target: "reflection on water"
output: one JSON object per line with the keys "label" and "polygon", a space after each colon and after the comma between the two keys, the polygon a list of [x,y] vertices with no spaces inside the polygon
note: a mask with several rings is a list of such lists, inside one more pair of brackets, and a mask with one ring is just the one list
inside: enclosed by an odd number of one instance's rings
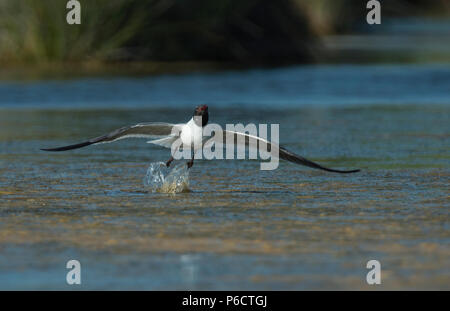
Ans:
{"label": "reflection on water", "polygon": [[[67,289],[65,264],[70,258],[81,261],[83,289],[370,289],[365,280],[367,261],[375,258],[382,263],[382,289],[449,289],[449,244],[450,116],[449,66],[340,66],[304,68],[159,78],[55,82],[0,85],[0,104],[10,108],[0,108],[0,289]],[[209,104],[211,123],[280,123],[280,143],[292,151],[330,167],[363,169],[359,174],[343,175],[314,170],[282,161],[276,171],[259,171],[259,161],[217,160],[198,160],[188,172],[185,161],[174,162],[169,170],[162,166],[171,151],[131,139],[60,153],[43,153],[38,148],[64,145],[100,135],[120,127],[145,121],[186,122],[191,116],[193,106],[202,102]],[[181,185],[180,180],[188,182],[190,191],[169,195],[159,192],[164,182]],[[110,89],[118,89],[111,108],[106,107]],[[10,106],[17,101],[17,107],[33,106],[27,110]],[[85,108],[83,98],[87,98],[91,107]],[[51,107],[58,100],[64,108]],[[160,98],[168,100],[156,105]]]}
{"label": "reflection on water", "polygon": [[155,162],[150,164],[148,168],[147,173],[144,179],[144,185],[150,188],[152,192],[171,193],[189,192],[189,170],[187,167],[186,163],[179,164],[173,165],[169,169],[164,162]]}

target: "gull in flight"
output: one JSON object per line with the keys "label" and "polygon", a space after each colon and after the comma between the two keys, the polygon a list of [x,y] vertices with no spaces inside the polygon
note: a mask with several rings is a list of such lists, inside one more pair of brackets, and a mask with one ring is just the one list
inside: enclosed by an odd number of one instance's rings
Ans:
{"label": "gull in flight", "polygon": [[[173,143],[180,139],[184,146],[191,146],[192,153],[192,157],[187,163],[188,168],[193,167],[195,151],[199,150],[205,141],[202,129],[207,125],[209,117],[208,106],[204,105],[195,108],[193,116],[186,124],[174,124],[158,122],[148,123],[141,123],[134,125],[120,128],[105,135],[100,136],[81,143],[55,148],[40,149],[44,151],[65,151],[102,143],[108,143],[127,138],[142,138],[153,139],[147,142],[169,148],[171,148]],[[298,164],[330,172],[341,173],[352,173],[359,172],[359,169],[349,170],[340,170],[328,168],[300,156],[280,146],[276,146],[267,140],[260,137],[234,131],[223,130],[221,133],[215,133],[214,137],[208,139],[215,139],[220,137],[224,144],[229,142],[224,139],[230,137],[235,144],[243,144],[249,147],[250,141],[255,140],[260,144],[265,144],[268,149],[278,148],[279,152],[279,158]],[[174,159],[172,155],[166,163],[168,168]]]}

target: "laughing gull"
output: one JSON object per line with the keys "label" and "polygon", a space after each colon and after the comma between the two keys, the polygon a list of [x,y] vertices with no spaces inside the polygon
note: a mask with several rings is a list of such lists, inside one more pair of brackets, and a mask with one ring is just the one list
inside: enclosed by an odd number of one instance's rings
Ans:
{"label": "laughing gull", "polygon": [[[180,139],[184,146],[191,146],[192,153],[192,157],[187,163],[188,168],[192,167],[194,160],[194,155],[201,147],[205,142],[202,129],[207,125],[209,117],[208,106],[202,105],[195,108],[192,118],[186,124],[176,124],[156,122],[150,123],[141,123],[131,126],[123,127],[105,135],[97,137],[81,143],[56,148],[40,149],[44,151],[65,151],[84,147],[96,144],[113,142],[125,138],[142,138],[153,139],[147,142],[169,148],[171,148],[174,142]],[[277,147],[279,151],[279,158],[298,164],[330,172],[343,173],[352,173],[359,172],[359,169],[349,170],[340,170],[328,168],[304,158],[280,146],[274,144],[263,138],[239,132],[225,130],[220,132],[216,132],[212,139],[218,138],[223,139],[224,144],[229,142],[224,139],[230,137],[235,144],[244,144],[249,147],[251,141],[257,141],[257,143],[266,145],[268,150],[272,150]],[[166,163],[168,168],[174,159],[172,155]]]}

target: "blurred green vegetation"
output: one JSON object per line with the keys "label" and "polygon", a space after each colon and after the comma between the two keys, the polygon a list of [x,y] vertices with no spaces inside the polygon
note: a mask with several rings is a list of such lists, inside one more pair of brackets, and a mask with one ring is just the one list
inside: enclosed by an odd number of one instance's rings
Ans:
{"label": "blurred green vegetation", "polygon": [[27,0],[3,0],[0,5],[0,60],[12,62],[45,62],[97,60],[104,61],[152,60],[163,61],[216,61],[265,62],[270,58],[294,61],[307,58],[309,54],[304,43],[313,39],[306,20],[301,11],[294,10],[294,3],[289,0],[250,0],[246,1],[228,0],[209,0],[187,1],[159,0],[97,0],[81,1],[82,11],[82,25],[67,25],[66,20],[66,0],[47,0],[43,1]]}
{"label": "blurred green vegetation", "polygon": [[[188,0],[81,0],[81,25],[67,25],[66,20],[66,0],[0,0],[0,65],[9,66],[75,63],[184,62],[203,62],[226,63],[250,66],[257,65],[277,65],[315,61],[318,43],[323,36],[333,34],[357,31],[358,27],[365,19],[367,1],[353,0]],[[439,14],[449,10],[449,1],[399,0],[386,2],[382,1],[383,13],[396,15]]]}

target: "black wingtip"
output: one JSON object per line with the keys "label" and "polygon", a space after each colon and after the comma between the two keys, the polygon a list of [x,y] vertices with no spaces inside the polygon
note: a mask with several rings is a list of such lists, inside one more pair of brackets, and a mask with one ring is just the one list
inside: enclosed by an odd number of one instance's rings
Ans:
{"label": "black wingtip", "polygon": [[64,151],[81,148],[90,145],[94,143],[92,142],[87,141],[87,142],[66,146],[55,148],[42,148],[39,150],[46,151],[55,152]]}
{"label": "black wingtip", "polygon": [[348,170],[343,170],[333,169],[325,167],[322,166],[317,164],[318,165],[314,167],[316,168],[330,172],[345,174],[354,173],[360,172],[360,169]]}
{"label": "black wingtip", "polygon": [[328,168],[307,159],[287,150],[287,149],[280,147],[279,147],[281,158],[288,161],[298,164],[307,166],[309,167],[331,172],[343,174],[354,173],[360,172],[360,169],[348,170],[341,170]]}
{"label": "black wingtip", "polygon": [[337,171],[336,169],[337,172],[344,173],[356,173],[362,171],[359,169],[354,169],[356,170],[341,171]]}

